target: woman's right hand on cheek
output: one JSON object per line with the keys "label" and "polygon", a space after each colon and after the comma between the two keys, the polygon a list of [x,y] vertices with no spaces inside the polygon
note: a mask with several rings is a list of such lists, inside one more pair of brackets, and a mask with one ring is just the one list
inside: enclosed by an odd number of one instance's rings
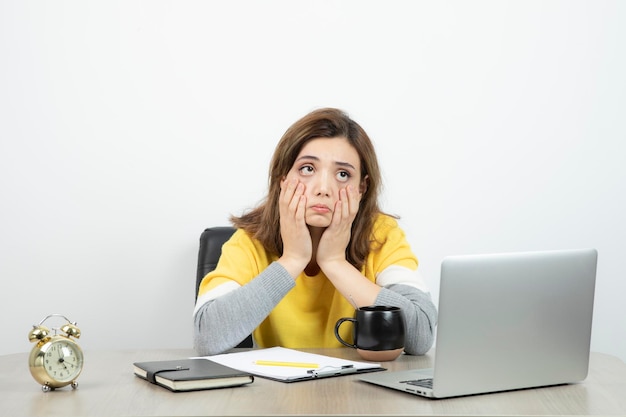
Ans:
{"label": "woman's right hand on cheek", "polygon": [[279,261],[291,274],[295,278],[301,273],[309,262],[312,256],[312,245],[310,233],[305,221],[306,197],[304,196],[305,186],[297,180],[286,180],[281,183],[281,191],[279,199],[279,208],[281,235],[283,242],[283,253]]}

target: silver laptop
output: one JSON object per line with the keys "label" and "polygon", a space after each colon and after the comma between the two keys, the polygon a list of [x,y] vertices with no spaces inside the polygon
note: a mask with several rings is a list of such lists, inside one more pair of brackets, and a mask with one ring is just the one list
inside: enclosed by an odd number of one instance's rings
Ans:
{"label": "silver laptop", "polygon": [[596,249],[457,256],[444,258],[441,266],[439,312],[433,368],[375,373],[360,377],[363,381],[430,398],[442,398],[578,382],[586,378],[588,371],[597,258]]}

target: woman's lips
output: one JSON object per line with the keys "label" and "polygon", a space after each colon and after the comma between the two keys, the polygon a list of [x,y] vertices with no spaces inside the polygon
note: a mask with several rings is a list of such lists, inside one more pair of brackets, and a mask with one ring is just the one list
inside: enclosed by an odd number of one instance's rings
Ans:
{"label": "woman's lips", "polygon": [[319,213],[330,213],[331,211],[329,207],[325,205],[321,204],[317,204],[317,205],[310,206],[312,210]]}

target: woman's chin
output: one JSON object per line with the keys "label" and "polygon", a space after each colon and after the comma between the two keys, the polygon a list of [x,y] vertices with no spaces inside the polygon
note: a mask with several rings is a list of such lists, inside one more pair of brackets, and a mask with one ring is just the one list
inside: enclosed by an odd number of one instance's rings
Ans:
{"label": "woman's chin", "polygon": [[306,223],[309,227],[323,228],[327,228],[330,224],[330,219],[317,215],[313,215],[315,216],[309,216],[305,219]]}

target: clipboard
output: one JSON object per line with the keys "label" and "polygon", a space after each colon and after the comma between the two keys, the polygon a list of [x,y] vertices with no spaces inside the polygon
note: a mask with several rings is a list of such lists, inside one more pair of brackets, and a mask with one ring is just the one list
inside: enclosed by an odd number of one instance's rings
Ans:
{"label": "clipboard", "polygon": [[[380,363],[360,362],[311,353],[280,347],[260,349],[202,357],[232,368],[261,377],[286,383],[370,372],[383,371],[387,369],[381,367]],[[284,366],[260,365],[255,362],[286,362],[317,365],[317,367]]]}

